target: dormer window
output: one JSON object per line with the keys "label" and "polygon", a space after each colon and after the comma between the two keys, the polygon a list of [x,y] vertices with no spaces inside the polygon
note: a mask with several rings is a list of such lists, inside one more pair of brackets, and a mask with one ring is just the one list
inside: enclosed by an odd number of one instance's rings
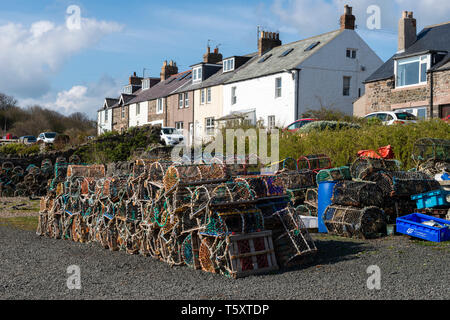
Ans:
{"label": "dormer window", "polygon": [[142,82],[142,90],[146,90],[150,88],[150,79],[144,79]]}
{"label": "dormer window", "polygon": [[202,67],[198,67],[193,69],[193,82],[198,82],[202,81]]}
{"label": "dormer window", "polygon": [[234,58],[230,58],[223,61],[223,72],[227,72],[232,71],[234,70],[235,60]]}
{"label": "dormer window", "polygon": [[132,94],[132,86],[130,85],[126,86],[125,86],[123,90],[123,93],[128,94]]}
{"label": "dormer window", "polygon": [[404,87],[409,86],[427,84],[427,78],[426,73],[430,66],[430,55],[422,55],[424,56],[419,56],[396,60],[395,65],[396,87]]}

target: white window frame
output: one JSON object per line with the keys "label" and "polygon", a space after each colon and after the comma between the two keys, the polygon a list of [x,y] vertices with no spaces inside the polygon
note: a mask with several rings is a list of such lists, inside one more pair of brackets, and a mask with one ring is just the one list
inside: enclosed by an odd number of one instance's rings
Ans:
{"label": "white window frame", "polygon": [[226,72],[233,71],[235,67],[235,58],[231,58],[223,61],[223,70],[224,74]]}
{"label": "white window frame", "polygon": [[[398,88],[404,88],[421,85],[427,84],[427,78],[426,73],[429,69],[430,67],[431,59],[430,55],[419,55],[421,56],[417,56],[396,60],[395,61],[394,67],[395,77],[395,87]],[[399,77],[398,70],[399,65],[403,65],[413,63],[417,63],[415,62],[419,62],[419,73],[418,71],[419,78],[417,83],[405,85],[398,85],[399,81]],[[425,81],[421,81],[421,69],[423,64],[426,64],[425,77]]]}
{"label": "white window frame", "polygon": [[[350,59],[356,59],[357,53],[357,49],[351,48],[347,48],[346,51],[346,57]],[[350,56],[347,55],[348,52],[350,52]]]}
{"label": "white window frame", "polygon": [[178,130],[184,130],[184,122],[182,121],[178,121],[180,122],[175,122],[175,128]]}
{"label": "white window frame", "polygon": [[136,103],[136,116],[140,114],[140,103]]}
{"label": "white window frame", "polygon": [[234,85],[231,89],[231,104],[233,105],[237,103],[237,98],[236,93],[237,87],[235,86]]}
{"label": "white window frame", "polygon": [[123,93],[128,94],[132,94],[132,85],[128,85],[124,87]]}
{"label": "white window frame", "polygon": [[272,115],[268,116],[268,123],[267,127],[268,129],[272,129],[275,128],[275,122],[276,120],[275,115]]}
{"label": "white window frame", "polygon": [[164,110],[164,98],[159,98],[157,99],[156,114],[162,114]]}
{"label": "white window frame", "polygon": [[122,106],[121,109],[121,118],[124,119],[125,117],[125,106]]}
{"label": "white window frame", "polygon": [[202,67],[197,67],[193,69],[193,82],[201,82],[202,80]]}
{"label": "white window frame", "polygon": [[184,94],[184,104],[185,108],[188,108],[189,106],[189,94],[190,93],[186,92]]}
{"label": "white window frame", "polygon": [[[282,97],[282,77],[279,77],[275,78],[275,98],[279,98]],[[278,85],[279,83],[279,87]]]}
{"label": "white window frame", "polygon": [[183,93],[179,93],[178,96],[178,108],[181,109],[185,106],[184,105]]}
{"label": "white window frame", "polygon": [[[343,81],[342,94],[344,96],[351,96],[351,76],[343,76],[342,81]],[[346,87],[346,85],[345,80],[348,79],[348,87]],[[344,94],[346,93],[346,89],[348,90],[348,94]]]}
{"label": "white window frame", "polygon": [[104,122],[106,123],[108,120],[108,110],[105,110]]}
{"label": "white window frame", "polygon": [[201,104],[205,104],[205,89],[201,89],[200,93],[201,99],[200,97],[200,102]]}
{"label": "white window frame", "polygon": [[144,79],[142,82],[142,90],[146,90],[150,88],[150,79]]}
{"label": "white window frame", "polygon": [[206,89],[206,103],[211,103],[212,97],[212,92],[211,87],[210,87]]}
{"label": "white window frame", "polygon": [[215,121],[214,117],[207,117],[209,118],[205,118],[205,133],[208,135],[214,135],[215,126],[214,121]]}

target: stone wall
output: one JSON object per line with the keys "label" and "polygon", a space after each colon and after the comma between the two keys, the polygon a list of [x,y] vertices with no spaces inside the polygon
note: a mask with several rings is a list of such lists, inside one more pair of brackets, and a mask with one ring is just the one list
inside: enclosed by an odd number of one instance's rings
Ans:
{"label": "stone wall", "polygon": [[163,126],[166,126],[166,100],[168,99],[164,99],[163,113],[159,114],[156,113],[157,109],[157,99],[153,100],[148,102],[148,122],[150,123],[154,121],[164,120],[163,121]]}
{"label": "stone wall", "polygon": [[120,132],[118,133],[124,132],[128,129],[129,117],[129,106],[125,106],[125,113],[123,118],[122,115],[122,107],[117,107],[113,109],[113,126],[112,124],[113,131],[115,131]]}

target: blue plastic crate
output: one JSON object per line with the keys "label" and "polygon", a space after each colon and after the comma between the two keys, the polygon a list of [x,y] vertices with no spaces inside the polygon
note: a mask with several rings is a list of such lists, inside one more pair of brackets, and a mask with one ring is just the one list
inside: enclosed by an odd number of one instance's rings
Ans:
{"label": "blue plastic crate", "polygon": [[416,203],[417,209],[432,208],[439,207],[443,207],[450,206],[450,204],[446,199],[450,192],[445,190],[439,189],[440,190],[436,190],[416,195],[411,196],[411,199],[416,201]]}
{"label": "blue plastic crate", "polygon": [[[397,218],[396,223],[396,232],[419,238],[435,242],[441,242],[450,240],[450,221],[418,213],[414,213],[409,215]],[[431,220],[443,225],[448,225],[441,228],[434,227],[422,224],[422,222]]]}

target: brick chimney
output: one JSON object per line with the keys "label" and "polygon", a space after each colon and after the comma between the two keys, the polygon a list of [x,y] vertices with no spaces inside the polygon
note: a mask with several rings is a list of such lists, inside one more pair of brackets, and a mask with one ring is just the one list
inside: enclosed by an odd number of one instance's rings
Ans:
{"label": "brick chimney", "polygon": [[281,45],[283,44],[279,38],[279,33],[273,32],[269,32],[261,31],[260,34],[258,42],[258,48],[259,56],[261,56],[268,51],[272,49]]}
{"label": "brick chimney", "polygon": [[129,85],[133,85],[140,86],[142,85],[142,82],[143,78],[142,77],[138,77],[136,74],[136,72],[134,72],[132,76],[129,77]]}
{"label": "brick chimney", "polygon": [[218,47],[215,48],[213,53],[210,52],[210,48],[208,45],[207,50],[207,51],[203,56],[203,61],[204,63],[217,64],[217,63],[222,61],[223,57],[222,54],[219,53],[219,51]]}
{"label": "brick chimney", "polygon": [[398,40],[398,52],[403,52],[415,42],[417,38],[416,31],[416,20],[413,16],[413,12],[403,11],[402,16],[399,21]]}
{"label": "brick chimney", "polygon": [[340,29],[343,30],[343,29],[354,30],[355,28],[355,17],[352,13],[352,7],[345,5],[344,8],[344,13],[340,18]]}
{"label": "brick chimney", "polygon": [[178,68],[176,64],[176,63],[171,60],[168,65],[167,61],[164,61],[160,75],[161,81],[163,81],[169,78],[169,77],[178,73]]}

